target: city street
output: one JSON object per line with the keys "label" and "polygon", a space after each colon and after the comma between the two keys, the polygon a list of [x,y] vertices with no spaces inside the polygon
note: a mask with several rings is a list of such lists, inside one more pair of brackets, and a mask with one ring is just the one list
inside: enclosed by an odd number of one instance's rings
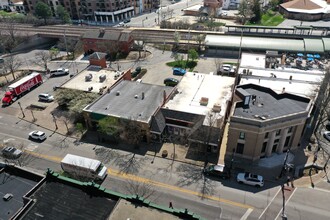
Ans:
{"label": "city street", "polygon": [[[12,116],[1,113],[0,118],[1,129],[0,136],[1,142],[7,145],[23,146],[29,156],[22,157],[22,164],[42,174],[48,168],[60,171],[59,161],[68,153],[72,153],[92,158],[97,158],[104,162],[109,169],[107,178],[103,185],[104,187],[129,194],[127,186],[128,182],[143,183],[148,182],[154,191],[149,199],[163,205],[167,205],[171,200],[176,208],[187,208],[207,219],[275,219],[281,211],[281,198],[280,188],[276,183],[266,182],[265,187],[260,189],[244,185],[239,185],[234,179],[222,181],[217,181],[205,178],[201,173],[201,167],[156,157],[155,159],[150,155],[140,155],[118,150],[109,149],[98,145],[79,143],[74,139],[63,136],[46,129],[38,127]],[[329,204],[329,189],[322,187],[323,181],[313,189],[307,188],[298,188],[288,194],[285,212],[292,219],[299,219],[298,210],[300,215],[318,219],[327,219],[330,213],[325,204]],[[45,131],[48,136],[47,140],[41,144],[27,139],[28,132],[35,129]],[[311,211],[303,207],[312,207]],[[124,171],[129,171],[126,175]]]}

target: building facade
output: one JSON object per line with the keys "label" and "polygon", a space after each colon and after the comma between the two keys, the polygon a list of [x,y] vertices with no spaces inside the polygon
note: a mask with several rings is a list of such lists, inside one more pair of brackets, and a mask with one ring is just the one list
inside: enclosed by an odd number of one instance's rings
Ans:
{"label": "building facade", "polygon": [[[84,20],[88,22],[115,23],[134,16],[135,14],[139,14],[150,10],[157,7],[159,4],[159,0],[125,0],[121,1],[117,0],[108,0],[110,1],[102,0],[42,0],[42,1],[50,6],[53,12],[54,16],[56,16],[56,9],[58,5],[62,5],[69,13],[72,20]],[[40,0],[24,0],[24,4],[27,12],[34,13],[36,3]]]}
{"label": "building facade", "polygon": [[234,99],[233,111],[230,120],[226,155],[231,157],[233,153],[238,157],[253,161],[257,160],[264,157],[269,157],[274,153],[281,154],[289,149],[293,149],[299,146],[300,139],[303,133],[306,121],[308,119],[310,110],[312,105],[310,99],[286,93],[278,94],[268,88],[252,84],[245,84],[237,87]]}

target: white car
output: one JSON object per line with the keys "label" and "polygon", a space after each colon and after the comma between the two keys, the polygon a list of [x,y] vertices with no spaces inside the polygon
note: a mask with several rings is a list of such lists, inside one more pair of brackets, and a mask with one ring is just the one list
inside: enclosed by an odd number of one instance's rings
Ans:
{"label": "white car", "polygon": [[9,147],[5,147],[2,151],[3,156],[7,158],[14,159],[15,159],[19,158],[22,154],[23,152],[21,150],[17,149],[14,147],[13,147],[7,146]]}
{"label": "white car", "polygon": [[46,134],[44,132],[40,131],[33,131],[29,133],[29,138],[36,140],[42,141],[46,139]]}
{"label": "white car", "polygon": [[42,93],[38,95],[39,101],[51,102],[54,101],[54,97],[51,95],[46,93]]}
{"label": "white car", "polygon": [[50,72],[50,77],[65,75],[68,75],[69,73],[69,69],[61,68],[59,68],[59,69],[51,71]]}
{"label": "white car", "polygon": [[246,173],[239,173],[237,176],[237,182],[241,184],[245,184],[254,186],[258,187],[262,187],[264,184],[264,180],[262,176],[253,174],[248,172],[244,172]]}

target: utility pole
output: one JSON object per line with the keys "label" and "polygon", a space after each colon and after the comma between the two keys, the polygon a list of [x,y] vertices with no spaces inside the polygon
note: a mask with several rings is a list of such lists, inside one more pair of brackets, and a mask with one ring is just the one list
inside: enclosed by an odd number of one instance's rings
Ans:
{"label": "utility pole", "polygon": [[66,28],[64,31],[64,38],[66,50],[67,56],[68,56],[67,42],[66,35]]}

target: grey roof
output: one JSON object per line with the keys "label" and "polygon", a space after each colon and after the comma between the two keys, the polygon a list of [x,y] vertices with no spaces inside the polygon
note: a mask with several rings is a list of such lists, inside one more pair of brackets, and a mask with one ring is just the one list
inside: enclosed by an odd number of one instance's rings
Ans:
{"label": "grey roof", "polygon": [[[244,85],[237,86],[237,88],[241,88],[252,96],[254,95],[256,96],[255,101],[251,100],[249,106],[244,106],[244,101],[237,103],[234,115],[245,118],[249,118],[253,119],[264,120],[287,116],[291,114],[295,114],[307,111],[310,99],[286,93],[280,94],[275,93],[274,91],[268,88],[259,86],[254,84],[246,84]],[[236,94],[238,93],[236,90]]]}
{"label": "grey roof", "polygon": [[100,39],[116,41],[128,41],[131,36],[131,31],[125,31],[111,30],[107,30],[101,29],[98,31],[89,31],[83,34],[82,38],[96,39]]}
{"label": "grey roof", "polygon": [[95,52],[89,56],[89,59],[99,60],[104,58],[106,55],[106,53],[99,52]]}
{"label": "grey roof", "polygon": [[322,53],[326,50],[325,49],[322,39],[316,39],[308,38],[304,38],[305,48],[305,50],[309,52]]}
{"label": "grey roof", "polygon": [[[174,87],[168,87],[164,86],[141,83],[131,81],[123,80],[114,87],[110,92],[104,95],[85,109],[87,111],[103,115],[107,115],[117,117],[135,120],[144,122],[149,123],[152,117],[158,108],[162,106],[164,101],[164,91],[166,95],[166,99],[173,92]],[[144,98],[141,97],[144,92]]]}
{"label": "grey roof", "polygon": [[160,133],[162,133],[164,129],[166,126],[165,118],[164,117],[161,111],[158,111],[155,116],[152,117],[151,126],[151,132]]}
{"label": "grey roof", "polygon": [[[23,207],[23,201],[22,197],[32,189],[41,179],[41,177],[37,178],[28,176],[28,173],[24,172],[25,171],[21,172],[16,168],[11,169],[10,167],[6,166],[5,170],[0,173],[0,178],[1,182],[0,187],[0,193],[1,197],[0,202],[0,219],[10,219],[19,209]],[[13,194],[13,198],[7,202],[2,199],[3,196],[8,193]],[[34,176],[36,175],[31,174]],[[35,180],[30,179],[36,179]]]}
{"label": "grey roof", "polygon": [[106,198],[97,194],[97,190],[94,189],[89,191],[81,189],[76,186],[65,183],[56,182],[48,179],[30,198],[35,200],[35,203],[22,219],[41,219],[42,217],[45,219],[84,219],[88,220],[93,219],[107,219],[115,206],[117,201]]}

